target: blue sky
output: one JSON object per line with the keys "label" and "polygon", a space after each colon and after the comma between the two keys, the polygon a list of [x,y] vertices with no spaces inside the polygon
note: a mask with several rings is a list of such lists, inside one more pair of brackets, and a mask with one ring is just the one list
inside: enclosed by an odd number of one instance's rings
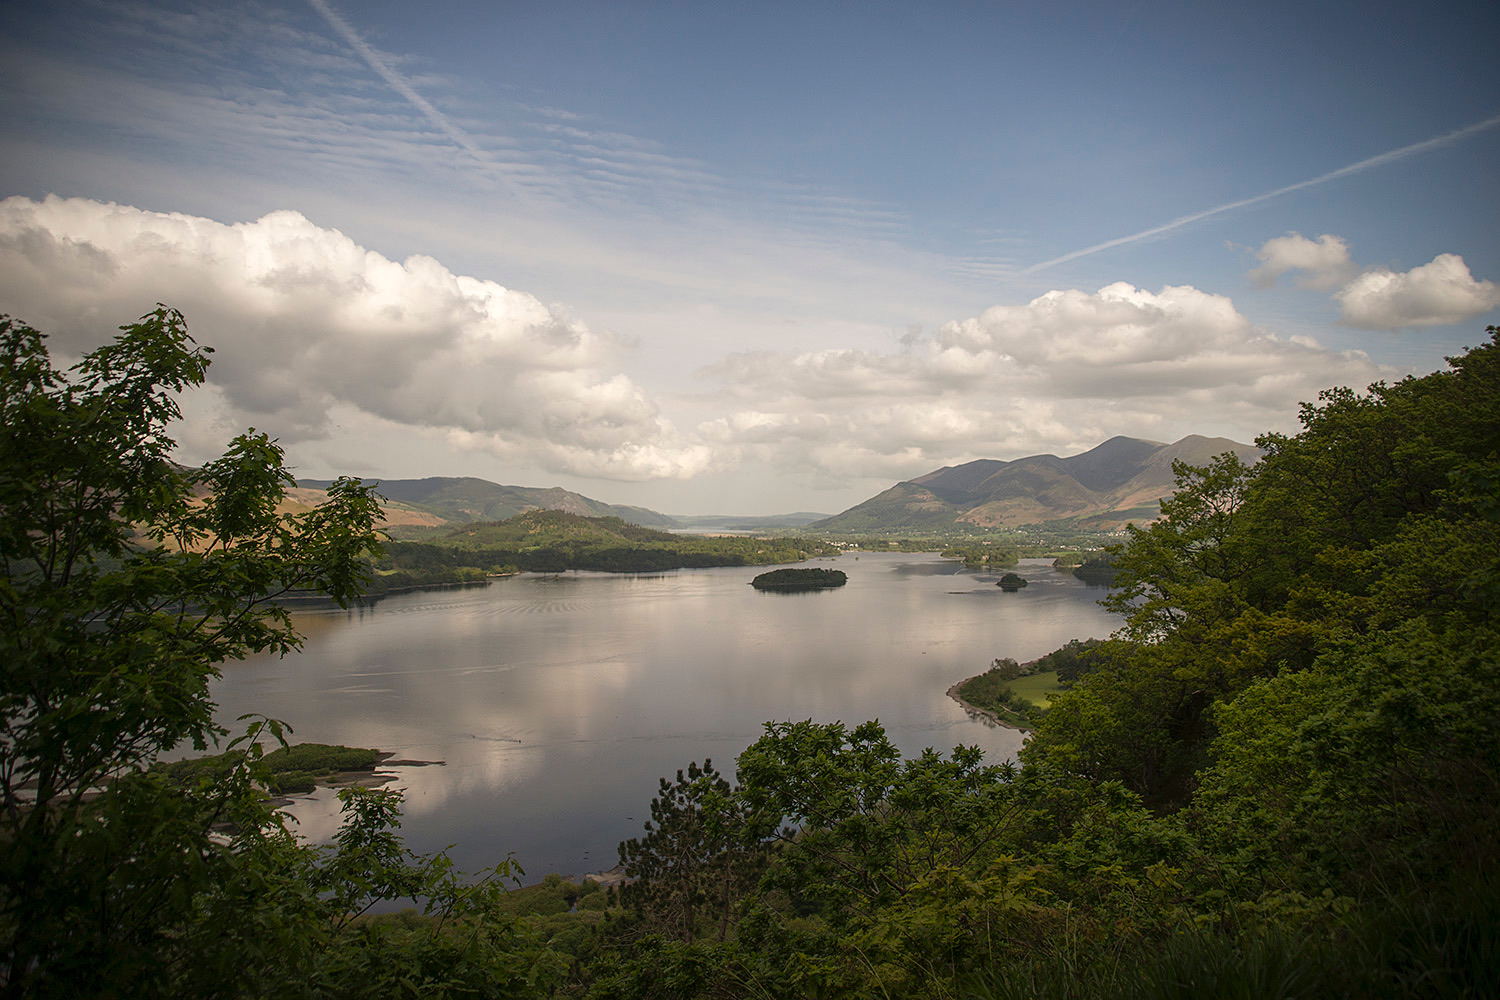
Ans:
{"label": "blue sky", "polygon": [[840,511],[899,480],[970,459],[1077,453],[1117,433],[1169,442],[1191,432],[1248,440],[1263,430],[1295,430],[1296,403],[1327,387],[1434,370],[1500,319],[1499,90],[1491,68],[1500,19],[1492,4],[1255,6],[1188,5],[411,3],[255,0],[235,5],[77,2],[0,9],[0,308],[50,332],[58,355],[81,352],[160,300],[183,309],[198,338],[218,349],[209,387],[186,402],[182,455],[198,461],[249,423],[278,435],[302,475],[473,475],[520,485],[562,485],[601,499],[677,512]]}

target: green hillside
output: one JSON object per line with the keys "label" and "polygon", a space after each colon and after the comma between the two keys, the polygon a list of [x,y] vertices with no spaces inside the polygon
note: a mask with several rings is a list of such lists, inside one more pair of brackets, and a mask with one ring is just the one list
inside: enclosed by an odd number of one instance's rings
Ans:
{"label": "green hillside", "polygon": [[556,546],[566,544],[616,544],[637,543],[664,544],[676,542],[679,536],[628,522],[618,516],[581,516],[558,510],[529,510],[500,521],[475,522],[438,533],[426,540],[431,544],[464,548],[476,548],[502,546],[527,548]]}
{"label": "green hillside", "polygon": [[419,541],[393,541],[386,545],[371,592],[378,593],[398,588],[475,581],[488,575],[521,571],[548,572],[587,570],[610,572],[656,572],[686,568],[768,565],[799,562],[815,556],[835,556],[839,551],[829,544],[806,538],[679,535],[633,525],[617,517],[584,517],[553,510],[527,512],[500,522],[480,522],[449,529]]}

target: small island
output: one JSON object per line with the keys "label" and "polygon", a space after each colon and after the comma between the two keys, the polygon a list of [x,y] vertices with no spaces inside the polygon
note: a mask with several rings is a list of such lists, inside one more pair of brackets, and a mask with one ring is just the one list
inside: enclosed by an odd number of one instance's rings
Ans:
{"label": "small island", "polygon": [[1028,585],[1028,581],[1024,578],[1015,573],[1007,573],[1002,576],[997,585],[1003,590],[1007,592],[1016,592]]}
{"label": "small island", "polygon": [[808,569],[788,568],[770,571],[756,576],[750,584],[756,589],[787,592],[835,588],[845,585],[847,577],[843,571],[817,568]]}

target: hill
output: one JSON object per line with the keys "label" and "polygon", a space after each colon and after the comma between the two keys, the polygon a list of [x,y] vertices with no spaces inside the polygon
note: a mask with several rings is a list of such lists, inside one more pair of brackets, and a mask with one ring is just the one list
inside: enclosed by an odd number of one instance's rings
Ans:
{"label": "hill", "polygon": [[[478,521],[503,521],[523,513],[538,510],[557,510],[582,517],[617,517],[632,524],[658,528],[677,527],[676,521],[670,517],[642,507],[611,505],[558,487],[540,488],[501,485],[474,477],[429,477],[421,479],[367,480],[376,483],[376,490],[400,509],[416,509],[440,517],[445,523],[462,524]],[[298,487],[325,490],[331,481],[298,479]],[[393,523],[416,523],[411,520]]]}
{"label": "hill", "polygon": [[368,591],[373,594],[406,588],[482,580],[486,575],[519,571],[560,572],[571,570],[638,573],[702,567],[766,565],[800,562],[814,556],[835,556],[839,550],[814,539],[672,534],[627,523],[618,517],[590,518],[553,510],[534,510],[500,522],[474,522],[431,533],[422,542],[392,541],[376,563],[377,576]]}
{"label": "hill", "polygon": [[1114,529],[1132,521],[1150,521],[1158,515],[1158,501],[1174,492],[1173,461],[1205,466],[1214,456],[1231,451],[1249,463],[1259,458],[1259,448],[1225,439],[1191,435],[1171,444],[1117,436],[1082,454],[1066,458],[1040,454],[1011,461],[980,460],[941,469],[899,484],[844,512],[809,526],[812,530],[846,533],[939,531],[1011,527],[1064,520],[1095,529]]}

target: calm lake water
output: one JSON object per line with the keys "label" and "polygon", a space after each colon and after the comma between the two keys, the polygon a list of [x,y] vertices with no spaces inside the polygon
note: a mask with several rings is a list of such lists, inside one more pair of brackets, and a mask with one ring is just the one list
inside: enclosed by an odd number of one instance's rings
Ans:
{"label": "calm lake water", "polygon": [[[933,554],[860,554],[806,564],[842,568],[850,581],[838,590],[793,594],[757,593],[747,583],[765,567],[681,571],[662,575],[526,574],[474,588],[398,594],[363,609],[299,612],[293,619],[307,640],[302,653],[228,663],[213,690],[223,725],[254,711],[291,724],[294,740],[376,747],[407,759],[444,761],[444,766],[394,768],[405,797],[403,831],[408,846],[423,852],[446,848],[462,870],[476,873],[514,852],[531,882],[552,871],[575,875],[615,866],[619,840],[640,835],[659,779],[708,756],[724,772],[771,720],[880,721],[905,754],[977,744],[996,762],[1019,750],[1021,734],[971,717],[945,694],[952,683],[985,670],[996,656],[1031,659],[1076,638],[1108,635],[1116,621],[1094,603],[1105,593],[1035,559],[1019,568],[1031,586],[1007,595],[995,585],[999,574],[970,572]],[[292,806],[306,836],[325,840],[337,828],[337,802],[323,790]]]}

